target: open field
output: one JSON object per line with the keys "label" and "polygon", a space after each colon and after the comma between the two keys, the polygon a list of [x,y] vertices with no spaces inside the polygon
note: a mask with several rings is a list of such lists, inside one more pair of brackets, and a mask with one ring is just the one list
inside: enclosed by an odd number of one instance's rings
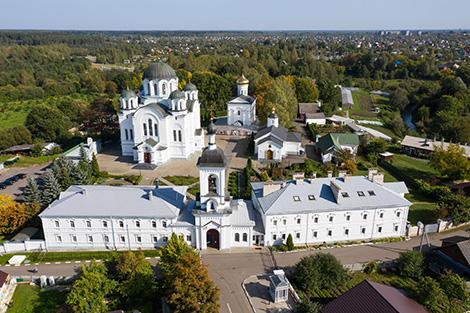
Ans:
{"label": "open field", "polygon": [[377,114],[372,111],[375,105],[374,104],[371,97],[367,91],[359,90],[355,91],[352,91],[352,94],[354,103],[353,107],[350,112],[350,115],[359,118],[373,119],[377,119]]}
{"label": "open field", "polygon": [[[46,155],[42,156],[35,157],[27,156],[20,156],[18,161],[15,162],[7,166],[10,167],[28,167],[32,165],[39,165],[48,163],[52,161],[58,157],[60,155]],[[10,159],[16,156],[14,155],[1,155],[0,158],[0,163],[4,162],[9,159]]]}

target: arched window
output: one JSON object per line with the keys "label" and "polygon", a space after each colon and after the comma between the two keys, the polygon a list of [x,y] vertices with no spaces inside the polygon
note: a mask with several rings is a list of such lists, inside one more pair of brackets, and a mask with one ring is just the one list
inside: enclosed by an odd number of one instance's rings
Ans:
{"label": "arched window", "polygon": [[235,241],[238,242],[240,241],[240,234],[239,233],[235,233]]}
{"label": "arched window", "polygon": [[218,194],[217,193],[217,177],[214,175],[210,175],[208,179],[209,194],[210,193]]}
{"label": "arched window", "polygon": [[158,136],[158,125],[156,122],[154,125],[154,134],[157,138]]}
{"label": "arched window", "polygon": [[247,233],[243,233],[243,242],[247,242]]}
{"label": "arched window", "polygon": [[149,130],[149,135],[152,136],[153,136],[152,121],[151,119],[148,120]]}
{"label": "arched window", "polygon": [[147,126],[144,122],[143,127],[144,136],[147,136]]}
{"label": "arched window", "polygon": [[154,84],[154,95],[158,95],[158,89],[157,86],[158,88],[157,84]]}
{"label": "arched window", "polygon": [[162,95],[166,95],[166,91],[167,87],[165,83],[163,83],[162,86]]}
{"label": "arched window", "polygon": [[125,129],[125,139],[128,140],[129,140],[128,129]]}

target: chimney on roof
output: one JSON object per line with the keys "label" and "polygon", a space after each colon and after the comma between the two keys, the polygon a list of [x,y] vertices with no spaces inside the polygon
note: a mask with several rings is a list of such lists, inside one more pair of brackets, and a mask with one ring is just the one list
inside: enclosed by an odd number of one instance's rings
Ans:
{"label": "chimney on roof", "polygon": [[338,177],[343,178],[345,178],[347,175],[347,171],[345,170],[340,170],[338,173]]}
{"label": "chimney on roof", "polygon": [[340,203],[340,197],[341,199],[340,190],[341,189],[340,186],[333,180],[331,180],[330,183],[330,187],[332,192],[335,198],[336,202],[336,203]]}
{"label": "chimney on roof", "polygon": [[283,185],[279,183],[269,183],[269,182],[263,184],[263,197],[265,197],[270,194],[284,187],[283,186]]}
{"label": "chimney on roof", "polygon": [[331,170],[327,172],[327,176],[328,178],[332,178],[333,176],[333,170],[332,172]]}
{"label": "chimney on roof", "polygon": [[384,174],[380,172],[376,169],[369,169],[368,174],[368,178],[371,182],[379,184],[383,184],[384,182]]}
{"label": "chimney on roof", "polygon": [[375,168],[369,168],[368,171],[368,178],[371,182],[373,180],[373,176],[378,173],[378,170]]}
{"label": "chimney on roof", "polygon": [[302,183],[303,182],[305,178],[305,174],[303,172],[301,173],[297,173],[293,174],[293,179],[297,185]]}
{"label": "chimney on roof", "polygon": [[151,200],[149,201],[153,200],[153,190],[148,190],[147,194],[148,200]]}

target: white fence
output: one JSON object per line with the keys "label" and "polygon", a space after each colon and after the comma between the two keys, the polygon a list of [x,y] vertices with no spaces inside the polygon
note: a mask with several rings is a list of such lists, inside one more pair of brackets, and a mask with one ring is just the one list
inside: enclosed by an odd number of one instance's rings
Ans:
{"label": "white fence", "polygon": [[27,240],[29,241],[19,242],[8,242],[10,241],[5,242],[1,245],[0,246],[0,253],[14,253],[19,252],[36,251],[45,250],[46,246],[44,240]]}
{"label": "white fence", "polygon": [[432,224],[427,224],[423,226],[425,227],[414,226],[410,226],[408,229],[408,237],[414,237],[419,236],[423,234],[423,233],[425,229],[427,233],[437,233],[455,228],[460,227],[464,225],[470,223],[458,224],[460,225],[455,225],[450,221],[446,221],[438,219],[436,223]]}

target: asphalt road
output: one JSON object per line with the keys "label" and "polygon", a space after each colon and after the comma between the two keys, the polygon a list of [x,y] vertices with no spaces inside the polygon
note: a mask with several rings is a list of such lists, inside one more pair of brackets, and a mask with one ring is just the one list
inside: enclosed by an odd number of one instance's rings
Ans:
{"label": "asphalt road", "polygon": [[44,173],[44,169],[49,165],[47,164],[43,164],[41,165],[35,165],[25,168],[16,167],[12,167],[6,168],[0,171],[0,182],[1,182],[17,174],[23,173],[28,176],[25,178],[20,180],[9,186],[4,189],[0,189],[0,194],[7,194],[11,196],[16,200],[22,196],[22,189],[26,186],[27,182],[27,177],[36,178]]}
{"label": "asphalt road", "polygon": [[[204,253],[202,257],[203,263],[207,266],[210,276],[221,290],[220,313],[244,313],[251,312],[251,308],[242,288],[243,280],[252,275],[267,273],[276,267],[288,268],[294,266],[302,257],[321,252],[327,252],[336,256],[343,264],[364,263],[374,260],[389,260],[397,258],[400,252],[419,248],[420,238],[414,238],[407,241],[393,243],[337,248],[318,251],[306,251],[286,253],[275,253],[271,255],[267,249],[263,249],[244,253]],[[70,276],[76,274],[81,263],[73,263],[49,264],[42,264],[38,266],[39,272],[33,275],[60,276]],[[433,234],[429,236],[432,246],[441,246],[441,239],[453,236],[469,236],[467,232],[462,229],[447,233]],[[32,276],[28,270],[34,265],[14,267],[0,267],[0,269],[14,276]],[[156,260],[152,258],[151,263],[156,264]]]}

